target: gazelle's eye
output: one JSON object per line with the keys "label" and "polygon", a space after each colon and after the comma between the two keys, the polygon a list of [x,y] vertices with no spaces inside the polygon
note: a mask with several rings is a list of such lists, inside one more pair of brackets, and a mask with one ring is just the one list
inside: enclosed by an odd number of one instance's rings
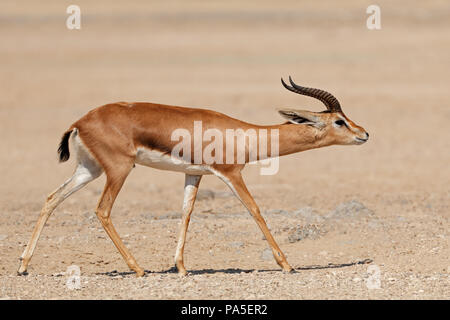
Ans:
{"label": "gazelle's eye", "polygon": [[339,126],[341,126],[345,125],[345,122],[342,120],[339,120],[335,121],[335,124]]}

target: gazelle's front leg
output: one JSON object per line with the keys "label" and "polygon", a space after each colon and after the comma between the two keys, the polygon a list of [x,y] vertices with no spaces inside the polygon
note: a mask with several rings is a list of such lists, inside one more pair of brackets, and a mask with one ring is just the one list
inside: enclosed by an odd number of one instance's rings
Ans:
{"label": "gazelle's front leg", "polygon": [[191,213],[192,213],[199,185],[202,175],[192,175],[186,174],[185,179],[183,209],[182,222],[180,228],[179,234],[178,243],[175,256],[175,262],[179,275],[183,276],[187,274],[187,272],[184,266],[183,256],[187,230],[188,228]]}
{"label": "gazelle's front leg", "polygon": [[267,240],[272,250],[274,257],[276,261],[281,267],[284,271],[289,272],[293,271],[292,267],[288,263],[285,256],[275,241],[262,216],[261,216],[259,208],[251,195],[246,187],[245,183],[242,178],[240,171],[235,171],[226,175],[218,174],[218,175],[232,190],[235,194],[241,201],[253,217]]}

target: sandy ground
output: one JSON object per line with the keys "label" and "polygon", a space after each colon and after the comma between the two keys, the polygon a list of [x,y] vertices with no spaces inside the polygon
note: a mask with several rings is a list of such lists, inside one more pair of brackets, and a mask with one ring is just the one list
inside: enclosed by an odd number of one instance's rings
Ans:
{"label": "sandy ground", "polygon": [[[450,133],[448,126],[450,119],[450,5],[445,1],[377,1],[382,9],[382,30],[370,31],[365,26],[367,1],[285,2],[202,1],[161,3],[130,1],[120,3],[76,1],[82,10],[82,30],[69,32],[65,26],[67,1],[39,2],[2,1],[0,13],[0,177],[0,298],[7,299],[143,299],[305,299],[449,299]],[[190,275],[183,279],[171,271],[182,204],[183,175],[141,167],[134,168],[116,202],[112,216],[117,229],[147,275],[138,279],[130,272],[93,213],[105,179],[101,177],[65,201],[51,217],[44,230],[26,277],[16,275],[20,257],[46,196],[72,174],[73,160],[59,166],[55,153],[61,135],[68,126],[93,107],[116,101],[145,101],[210,108],[247,121],[262,124],[282,123],[274,108],[289,106],[319,111],[323,108],[318,101],[289,93],[279,84],[279,78],[291,74],[298,83],[329,90],[339,98],[347,115],[370,132],[370,141],[363,146],[330,147],[281,158],[279,174],[261,177],[258,166],[248,166],[243,175],[277,241],[297,273],[283,274],[267,251],[268,246],[253,220],[220,180],[211,176],[203,179],[188,235],[184,261]],[[66,269],[73,264],[81,268],[80,289],[69,290]]]}

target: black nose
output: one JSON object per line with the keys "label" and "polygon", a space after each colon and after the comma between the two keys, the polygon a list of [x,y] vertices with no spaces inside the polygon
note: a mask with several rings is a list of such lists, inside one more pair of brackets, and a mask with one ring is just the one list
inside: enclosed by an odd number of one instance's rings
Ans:
{"label": "black nose", "polygon": [[370,138],[369,137],[369,135],[366,131],[366,139]]}

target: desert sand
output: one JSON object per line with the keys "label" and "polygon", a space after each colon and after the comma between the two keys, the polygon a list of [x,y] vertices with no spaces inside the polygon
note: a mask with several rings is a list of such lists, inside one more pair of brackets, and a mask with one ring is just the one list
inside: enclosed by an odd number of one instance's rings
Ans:
{"label": "desert sand", "polygon": [[[154,2],[150,1],[75,1],[81,7],[81,30],[66,29],[68,1],[2,1],[0,13],[0,178],[0,299],[450,299],[449,225],[450,206],[450,106],[450,4],[446,1],[376,1],[381,8],[381,30],[368,30],[366,25],[368,1],[207,1]],[[274,236],[296,273],[284,274],[267,251],[268,246],[255,222],[225,184],[213,176],[203,178],[187,237],[185,264],[190,275],[181,279],[172,269],[182,206],[184,174],[136,166],[128,178],[113,208],[112,219],[120,235],[147,275],[138,279],[129,269],[93,213],[105,181],[104,175],[66,200],[49,218],[25,277],[16,274],[20,258],[47,195],[71,175],[74,168],[73,156],[67,163],[58,164],[56,150],[63,131],[93,107],[116,101],[144,101],[211,109],[256,124],[283,123],[275,109],[285,106],[321,112],[324,108],[319,101],[287,92],[280,84],[280,77],[290,75],[300,84],[329,90],[339,99],[346,115],[370,133],[370,140],[362,146],[335,146],[282,157],[278,175],[262,176],[257,165],[247,166],[243,176]],[[80,288],[69,290],[67,268],[75,264],[81,269]]]}

